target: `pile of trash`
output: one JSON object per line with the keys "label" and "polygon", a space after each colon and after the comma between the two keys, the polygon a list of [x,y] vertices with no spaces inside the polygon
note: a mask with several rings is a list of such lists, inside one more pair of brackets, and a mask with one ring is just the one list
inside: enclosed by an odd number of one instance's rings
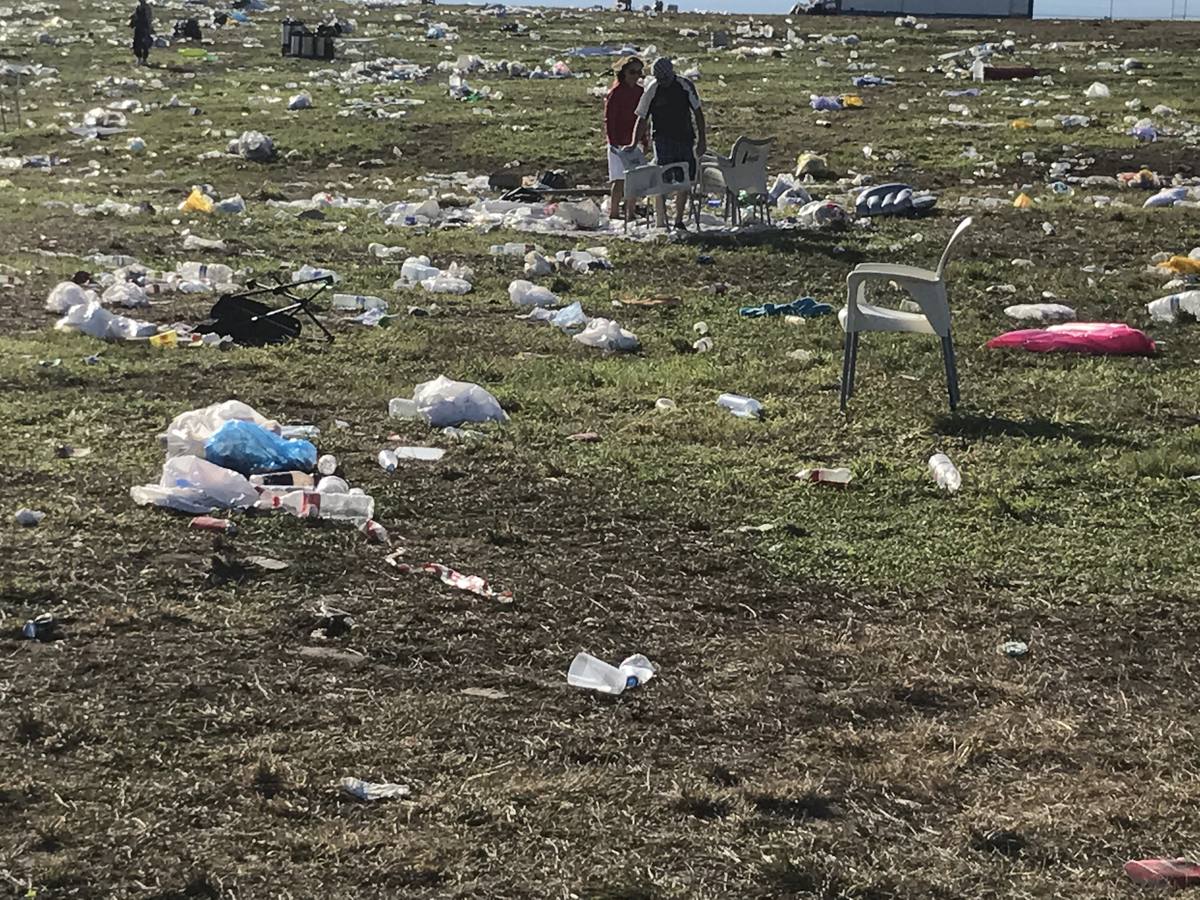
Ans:
{"label": "pile of trash", "polygon": [[636,336],[611,319],[600,317],[591,318],[584,313],[579,301],[557,310],[553,308],[560,304],[560,298],[548,289],[523,279],[516,279],[509,284],[509,296],[512,303],[519,308],[531,308],[530,312],[520,317],[530,321],[546,322],[572,336],[575,341],[589,347],[614,352],[631,352],[640,349],[640,342]]}
{"label": "pile of trash", "polygon": [[373,520],[374,500],[335,474],[339,465],[332,455],[319,458],[312,440],[319,436],[319,429],[311,425],[286,427],[266,418],[243,402],[231,400],[177,415],[160,438],[167,454],[159,482],[131,487],[131,498],[140,506],[152,505],[201,516],[216,510],[285,510],[298,517],[330,519],[354,524],[376,540],[386,542],[386,532]]}
{"label": "pile of trash", "polygon": [[412,288],[418,286],[431,293],[456,294],[461,295],[472,291],[473,272],[468,266],[452,263],[445,271],[432,265],[428,256],[409,256],[402,265],[400,277],[392,287],[397,290]]}

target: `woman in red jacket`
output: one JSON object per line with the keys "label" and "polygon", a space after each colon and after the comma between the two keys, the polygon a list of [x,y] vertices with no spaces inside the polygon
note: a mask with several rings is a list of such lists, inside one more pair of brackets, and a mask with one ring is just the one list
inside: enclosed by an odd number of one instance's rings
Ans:
{"label": "woman in red jacket", "polygon": [[619,213],[624,195],[624,174],[626,165],[621,156],[621,149],[633,144],[636,119],[636,108],[642,97],[643,89],[638,83],[643,74],[644,66],[641,59],[632,56],[620,59],[614,66],[616,79],[605,98],[604,112],[609,178],[611,182],[609,216],[614,219]]}

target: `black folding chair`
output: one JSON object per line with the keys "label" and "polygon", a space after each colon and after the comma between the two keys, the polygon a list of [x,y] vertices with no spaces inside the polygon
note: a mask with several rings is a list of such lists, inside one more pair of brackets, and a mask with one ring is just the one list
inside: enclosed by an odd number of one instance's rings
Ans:
{"label": "black folding chair", "polygon": [[[240,293],[222,295],[210,310],[210,319],[202,325],[203,329],[230,336],[236,344],[247,346],[262,346],[286,343],[300,335],[303,326],[298,314],[303,314],[322,332],[326,343],[332,343],[335,338],[317,318],[310,306],[323,291],[334,283],[333,275],[259,288],[253,281],[248,284],[252,289]],[[291,302],[279,308],[273,308],[260,300],[252,299],[269,295],[284,298]],[[310,293],[295,293],[295,289],[320,283],[320,288]]]}

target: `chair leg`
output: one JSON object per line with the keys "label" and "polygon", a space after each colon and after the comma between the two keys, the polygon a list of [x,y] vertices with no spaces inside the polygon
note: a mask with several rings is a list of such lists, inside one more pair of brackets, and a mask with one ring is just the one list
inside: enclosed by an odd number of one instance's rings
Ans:
{"label": "chair leg", "polygon": [[848,375],[848,379],[846,387],[846,394],[848,399],[853,396],[860,334],[860,332],[852,332],[852,337],[850,345],[850,359]]}
{"label": "chair leg", "polygon": [[959,397],[958,376],[952,338],[948,332],[942,339],[942,349],[946,373],[950,410],[954,411],[958,405]]}
{"label": "chair leg", "polygon": [[852,345],[854,333],[847,331],[844,338],[843,359],[842,375],[840,389],[840,407],[841,411],[845,412],[849,397],[848,388],[852,349]]}

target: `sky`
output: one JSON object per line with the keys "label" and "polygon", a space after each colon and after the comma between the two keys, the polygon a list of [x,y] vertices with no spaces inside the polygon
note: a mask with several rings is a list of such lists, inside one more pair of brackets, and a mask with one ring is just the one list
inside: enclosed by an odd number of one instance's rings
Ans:
{"label": "sky", "polygon": [[[1035,18],[1077,17],[1082,18],[1103,18],[1111,14],[1118,18],[1185,18],[1200,21],[1200,0],[1034,0]],[[739,13],[781,14],[789,11],[795,0],[665,0],[665,2],[677,2],[682,10],[729,11]],[[598,2],[605,6],[613,6],[611,0],[531,0],[540,5],[573,6],[589,6]],[[635,7],[646,5],[652,0],[634,0]],[[521,0],[512,0],[515,5]]]}

